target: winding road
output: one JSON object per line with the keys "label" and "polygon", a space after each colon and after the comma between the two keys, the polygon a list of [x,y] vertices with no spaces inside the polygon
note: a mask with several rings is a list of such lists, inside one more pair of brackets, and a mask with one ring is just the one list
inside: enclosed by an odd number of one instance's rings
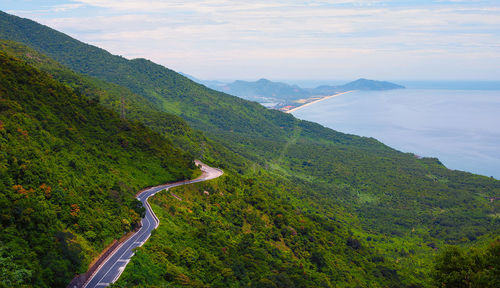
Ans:
{"label": "winding road", "polygon": [[116,281],[120,276],[134,254],[134,248],[142,246],[151,235],[151,231],[157,228],[159,224],[159,220],[154,213],[147,199],[160,191],[174,187],[204,181],[216,178],[222,175],[223,171],[219,169],[210,167],[197,160],[195,163],[201,166],[202,175],[194,180],[190,180],[157,186],[142,191],[137,197],[142,203],[146,210],[145,216],[142,220],[142,226],[138,231],[125,241],[118,246],[107,258],[96,271],[87,281],[83,287],[85,288],[104,287],[108,286]]}

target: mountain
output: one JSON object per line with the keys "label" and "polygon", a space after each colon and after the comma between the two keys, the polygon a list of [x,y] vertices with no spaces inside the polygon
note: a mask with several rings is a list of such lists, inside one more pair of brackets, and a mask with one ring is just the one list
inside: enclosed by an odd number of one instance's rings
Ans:
{"label": "mountain", "polygon": [[[499,210],[500,181],[464,172],[448,170],[435,158],[417,158],[413,154],[396,151],[373,139],[340,133],[313,123],[296,119],[291,115],[267,109],[258,104],[206,88],[171,70],[144,59],[128,60],[84,43],[32,21],[0,12],[0,38],[21,42],[72,70],[70,74],[54,70],[56,64],[44,65],[42,60],[32,63],[61,81],[76,91],[92,91],[100,86],[100,93],[91,93],[85,98],[119,111],[116,101],[120,90],[126,94],[128,110],[144,112],[124,116],[134,117],[159,133],[170,135],[173,143],[186,143],[187,151],[225,169],[226,174],[221,179],[175,190],[184,201],[173,199],[167,191],[155,198],[153,207],[162,220],[162,224],[143,248],[139,249],[117,286],[262,286],[273,287],[281,285],[342,287],[430,287],[435,252],[450,244],[465,246],[482,245],[496,238],[500,230]],[[172,123],[183,124],[180,134],[170,133]],[[29,62],[31,53],[21,49],[17,55]],[[3,207],[15,207],[14,201],[6,199]],[[12,170],[17,162],[10,161],[2,165]],[[177,120],[171,123],[162,121],[162,115]],[[15,260],[25,261],[26,249]],[[111,157],[100,157],[100,161],[112,161],[119,161]],[[73,254],[65,254],[62,259],[69,262]],[[49,173],[51,167],[42,167],[42,173]],[[102,231],[102,225],[94,225],[92,229]],[[8,267],[9,260],[4,260],[1,267]],[[17,247],[2,255],[3,260]],[[50,281],[42,274],[39,281]],[[28,260],[33,261],[42,256],[34,256]],[[70,165],[72,173],[78,169]],[[147,166],[142,174],[149,174]],[[49,271],[58,271],[54,266]]]}
{"label": "mountain", "polygon": [[[189,177],[192,173],[187,162],[184,168],[171,159],[188,159],[183,152],[174,148],[165,139],[143,127],[137,127],[100,106],[97,96],[91,93],[92,79],[68,71],[49,58],[17,43],[2,41],[0,47],[28,61],[23,62],[0,52],[0,86],[4,103],[0,114],[4,143],[1,148],[7,159],[18,157],[31,166],[20,175],[12,164],[6,163],[2,179],[8,184],[1,186],[2,226],[0,268],[5,272],[0,279],[2,286],[32,285],[38,287],[64,287],[74,273],[81,272],[110,240],[117,238],[135,226],[142,212],[132,195],[141,187]],[[329,223],[316,227],[320,220],[311,215],[297,213],[287,200],[275,200],[273,194],[278,193],[284,198],[289,196],[267,186],[295,186],[285,178],[277,182],[263,172],[260,179],[246,179],[230,172],[224,180],[196,188],[226,194],[224,210],[211,209],[212,214],[205,213],[196,206],[192,206],[193,219],[180,219],[176,224],[189,234],[179,235],[178,230],[158,231],[163,236],[150,245],[163,245],[166,235],[175,243],[182,240],[188,248],[180,252],[168,270],[175,283],[192,286],[202,283],[221,284],[218,280],[187,272],[183,256],[195,247],[206,257],[219,257],[222,244],[232,255],[222,267],[196,256],[199,268],[227,275],[223,283],[275,283],[297,281],[308,287],[324,284],[329,272],[318,272],[315,267],[325,267],[329,251],[324,244],[316,243],[312,235],[355,248],[353,255],[336,255],[337,265],[342,264],[344,273],[349,274],[349,258],[369,266],[371,256],[382,258],[350,237],[345,227],[337,227],[334,233]],[[278,250],[273,246],[295,235],[295,227],[304,227],[301,247],[311,246],[318,260],[312,260],[302,257],[300,262],[285,251]],[[167,259],[158,259],[141,268],[139,273],[127,273],[120,285],[129,286],[145,273],[151,276],[148,285],[164,283],[165,279],[155,273],[163,268]],[[269,221],[266,227],[237,216],[241,214],[241,204],[254,209]],[[246,232],[240,228],[242,221],[250,221],[257,233],[276,236],[265,241],[248,237]],[[372,268],[372,274],[362,273],[364,279],[384,283],[391,280],[376,280],[373,275],[382,269],[395,270],[390,264]],[[245,281],[241,273],[256,273],[252,267],[228,268],[243,263],[261,262],[258,272]],[[78,86],[87,81],[86,97],[78,93],[69,84]],[[202,238],[200,232],[207,225],[213,225],[210,238]],[[168,203],[168,211],[180,215],[182,208]],[[49,69],[53,74],[49,75],[38,71],[27,63]],[[221,238],[229,224],[232,228],[231,240]],[[157,251],[151,255],[139,251],[142,261],[150,261]],[[252,191],[254,184],[261,187],[259,193],[243,194],[234,192]],[[17,114],[29,118],[29,126],[19,125],[17,121],[22,118]],[[113,123],[121,124],[119,128],[120,137],[115,139]],[[12,220],[18,210],[27,215],[18,221]],[[207,245],[213,237],[220,239],[215,246]],[[54,140],[61,148],[54,148],[46,145]],[[198,196],[175,191],[184,198]],[[225,222],[224,227],[213,226],[221,221],[222,216]],[[53,78],[61,78],[68,82],[65,86]],[[165,213],[155,205],[155,209],[159,216]],[[260,255],[252,260],[246,253]],[[301,279],[304,273],[312,273],[307,279]],[[138,132],[142,133],[135,139],[129,137]],[[40,135],[55,135],[55,140]],[[285,272],[275,275],[274,268]],[[99,91],[103,94],[113,94],[113,91]],[[16,152],[19,146],[26,154]],[[303,263],[314,266],[304,269]],[[27,177],[35,172],[41,176]],[[242,214],[248,219],[254,214]],[[17,131],[17,138],[9,137]],[[168,222],[169,218],[161,218],[162,222]],[[52,150],[53,155],[42,155]],[[27,253],[34,248],[38,253]],[[161,166],[156,166],[156,160],[160,160]],[[259,246],[266,247],[267,251],[260,250]],[[132,269],[138,265],[134,259]],[[44,151],[37,146],[47,146]],[[232,269],[239,272],[230,275]],[[71,77],[63,77],[68,72]],[[274,263],[279,258],[282,263]],[[143,143],[139,148],[136,143]]]}
{"label": "mountain", "polygon": [[59,287],[67,285],[75,273],[86,271],[88,263],[112,240],[120,237],[138,224],[142,210],[134,196],[139,189],[148,186],[192,177],[194,170],[191,156],[174,147],[171,142],[140,124],[121,119],[118,115],[34,68],[0,51],[0,259],[0,287],[13,287],[28,284],[39,287]]}
{"label": "mountain", "polygon": [[368,80],[368,79],[361,78],[359,79],[342,85],[334,86],[322,85],[310,90],[313,93],[319,95],[331,95],[338,92],[343,91],[357,90],[366,91],[377,91],[399,89],[404,89],[405,87],[397,84],[385,81]]}
{"label": "mountain", "polygon": [[368,79],[361,78],[352,82],[351,82],[337,87],[343,90],[373,90],[378,91],[382,90],[403,89],[406,87],[397,84],[385,81],[368,80]]}
{"label": "mountain", "polygon": [[283,100],[298,99],[306,97],[310,93],[295,85],[290,85],[283,83],[275,82],[265,79],[260,79],[260,80],[253,82],[238,80],[232,83],[222,86],[216,86],[217,90],[247,99],[251,99],[260,102],[266,101],[266,99],[278,99]]}
{"label": "mountain", "polygon": [[193,129],[180,117],[163,111],[141,96],[134,93],[127,88],[75,72],[33,49],[16,42],[5,40],[0,40],[0,50],[4,51],[49,74],[55,79],[65,84],[81,94],[113,110],[118,113],[125,112],[125,117],[133,121],[138,121],[145,124],[153,130],[159,133],[170,140],[177,146],[197,157],[202,157],[204,153],[206,158],[210,155],[220,158],[219,155],[224,154],[226,158],[235,158],[234,162],[244,165],[244,161],[235,155],[230,156],[231,152],[223,147],[206,138],[202,133]]}
{"label": "mountain", "polygon": [[[137,224],[142,212],[133,196],[140,187],[191,177],[191,160],[160,136],[141,126],[119,118],[117,114],[101,107],[96,100],[77,94],[69,87],[23,62],[0,52],[1,126],[2,169],[0,206],[2,214],[0,262],[2,286],[65,287],[75,272],[81,272],[110,240],[117,238]],[[167,225],[170,231],[159,230],[161,238],[152,236],[155,261],[140,269],[138,274],[128,272],[120,285],[129,286],[133,283],[145,284],[135,278],[145,273],[149,275],[148,285],[165,283],[165,272],[177,284],[195,286],[204,283],[218,284],[243,283],[250,280],[255,283],[301,282],[305,286],[315,286],[325,283],[326,272],[318,272],[315,267],[324,267],[329,253],[325,244],[317,243],[312,237],[342,243],[349,237],[346,228],[338,227],[332,232],[332,224],[324,223],[320,226],[314,216],[298,213],[285,201],[272,200],[272,190],[263,186],[258,192],[246,193],[258,186],[271,184],[271,179],[253,181],[231,174],[223,180],[195,188],[225,193],[223,211],[212,208],[208,211],[200,206],[177,207],[169,202],[168,210],[158,210],[158,204],[154,206],[163,223],[168,223],[169,219],[164,217],[166,211],[179,216],[175,226]],[[303,256],[300,261],[285,250],[281,251],[272,245],[286,241],[298,232],[291,225],[300,228],[303,249],[310,245],[316,255],[312,262]],[[350,256],[337,254],[336,259],[348,275],[350,257],[369,266],[371,255],[377,256],[367,248],[349,244],[354,249]],[[53,63],[48,59],[14,43],[7,42],[1,47],[28,52],[29,58],[36,63]],[[247,221],[261,234],[275,235],[265,241],[249,236],[240,226]],[[195,259],[198,268],[214,275],[227,275],[223,281],[187,271]],[[165,246],[165,237],[172,239],[172,243],[183,241],[183,248],[177,252]],[[223,258],[221,247],[233,255],[221,266],[209,259]],[[197,199],[194,203],[204,203],[199,195],[174,191],[184,198]],[[268,223],[263,227],[257,218],[251,221],[251,216],[266,217]],[[138,254],[142,261],[152,261],[146,251]],[[391,264],[372,269],[374,274],[382,269],[393,270]],[[242,204],[259,212],[248,214],[241,209]],[[201,234],[208,224],[212,227],[210,236]],[[360,271],[364,278],[377,281],[373,275]],[[158,244],[164,256],[171,258],[156,258]],[[261,265],[257,270],[247,265],[258,261]],[[227,227],[232,227],[231,239],[226,239]],[[181,217],[183,211],[191,211],[192,217]],[[307,279],[302,277],[303,273],[312,273]],[[131,269],[138,266],[134,259]],[[274,273],[273,269],[281,270],[279,274]]]}
{"label": "mountain", "polygon": [[265,79],[261,79],[255,82],[251,82],[239,80],[225,84],[220,82],[204,81],[194,78],[187,77],[192,80],[215,90],[237,96],[245,99],[262,103],[272,102],[277,103],[283,103],[280,106],[291,104],[296,100],[308,98],[314,96],[327,96],[344,91],[356,90],[371,91],[375,91],[397,89],[402,89],[406,87],[389,82],[363,79],[363,78],[341,85],[334,86],[322,85],[315,88],[302,88],[296,85],[291,85],[279,82],[275,82]]}

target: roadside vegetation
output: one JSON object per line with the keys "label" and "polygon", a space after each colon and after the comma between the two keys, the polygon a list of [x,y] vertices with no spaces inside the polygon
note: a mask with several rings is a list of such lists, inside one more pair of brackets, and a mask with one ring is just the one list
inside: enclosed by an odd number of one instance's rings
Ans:
{"label": "roadside vegetation", "polygon": [[0,269],[0,287],[11,287],[28,284],[38,287],[64,287],[74,275],[85,271],[92,258],[114,239],[129,231],[139,223],[143,209],[134,196],[139,189],[148,186],[191,177],[194,171],[191,156],[172,146],[170,142],[141,124],[121,119],[114,113],[28,65],[0,52]]}
{"label": "roadside vegetation", "polygon": [[[155,197],[153,201],[154,210],[160,218],[161,224],[143,248],[138,251],[115,287],[154,286],[197,287],[403,287],[413,283],[408,279],[399,275],[393,261],[387,261],[379,249],[374,247],[347,228],[348,219],[341,213],[320,214],[293,204],[287,197],[290,182],[283,180],[277,181],[264,174],[257,179],[228,174],[219,179],[199,184],[176,187]],[[169,193],[173,193],[183,200],[178,200]]]}

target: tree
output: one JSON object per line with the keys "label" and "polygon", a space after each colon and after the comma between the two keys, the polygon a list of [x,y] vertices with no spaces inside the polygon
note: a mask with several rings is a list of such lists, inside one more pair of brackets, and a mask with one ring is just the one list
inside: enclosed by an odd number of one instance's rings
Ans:
{"label": "tree", "polygon": [[435,286],[440,287],[500,287],[500,241],[496,240],[486,249],[471,249],[466,252],[455,246],[450,246],[440,253],[436,258],[433,274],[433,281]]}

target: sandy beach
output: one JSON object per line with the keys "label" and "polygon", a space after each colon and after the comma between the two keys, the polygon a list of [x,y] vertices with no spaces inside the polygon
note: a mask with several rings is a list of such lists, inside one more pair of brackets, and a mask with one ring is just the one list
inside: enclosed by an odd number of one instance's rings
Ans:
{"label": "sandy beach", "polygon": [[296,111],[305,107],[319,102],[324,100],[332,98],[348,93],[352,92],[355,90],[351,90],[349,91],[343,92],[328,96],[326,96],[320,99],[316,100],[313,101],[297,107],[289,110],[284,113],[291,113]]}

